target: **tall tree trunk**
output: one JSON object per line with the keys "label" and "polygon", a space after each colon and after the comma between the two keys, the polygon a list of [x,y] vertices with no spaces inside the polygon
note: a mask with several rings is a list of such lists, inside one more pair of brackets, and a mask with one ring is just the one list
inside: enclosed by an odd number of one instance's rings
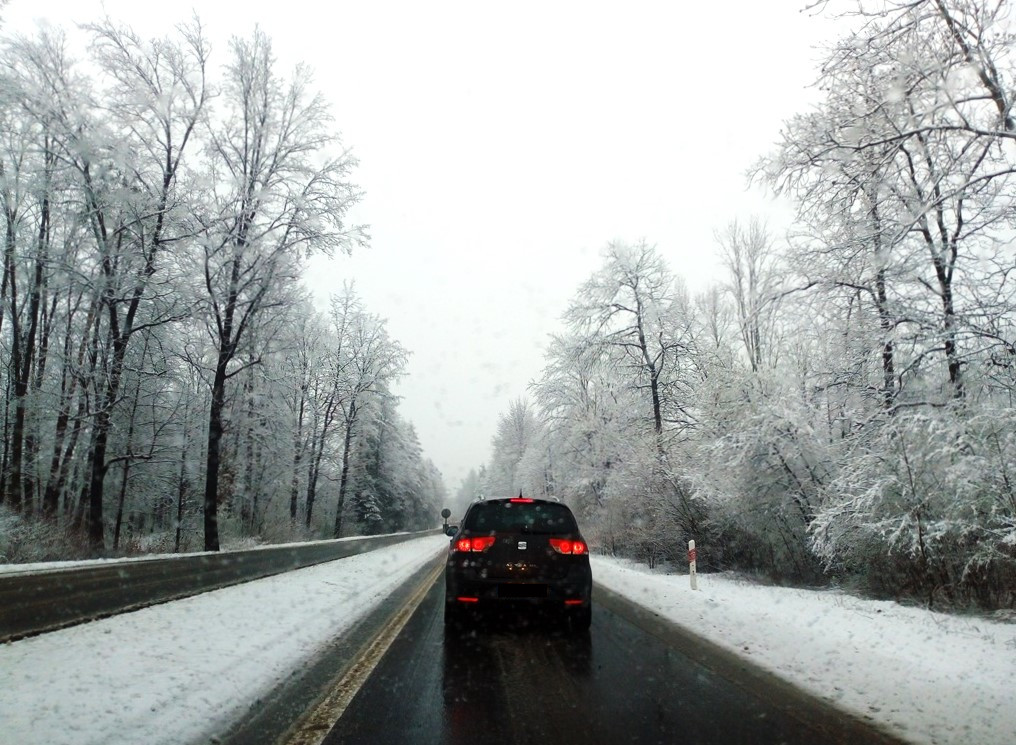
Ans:
{"label": "tall tree trunk", "polygon": [[[261,490],[265,482],[264,447],[263,439],[257,438],[252,453],[252,480],[253,488],[251,494],[251,518],[250,529],[251,535],[260,535],[264,522],[262,512],[271,502],[270,494],[262,504],[261,495]],[[266,428],[266,423],[263,417],[258,417],[258,426],[263,432]]]}
{"label": "tall tree trunk", "polygon": [[339,401],[337,392],[333,387],[326,405],[321,430],[316,441],[312,440],[310,450],[310,463],[308,469],[307,500],[307,519],[306,526],[310,528],[310,515],[312,507],[316,499],[316,488],[318,481],[323,454],[328,434],[335,419]]}
{"label": "tall tree trunk", "polygon": [[220,547],[218,529],[218,484],[221,461],[220,449],[223,432],[222,414],[224,409],[227,353],[220,351],[212,386],[207,443],[205,488],[204,493],[204,551],[218,551]]}
{"label": "tall tree trunk", "polygon": [[290,517],[291,523],[295,526],[297,521],[298,513],[299,475],[301,464],[302,456],[298,445],[294,455],[292,469],[292,475],[290,489]]}
{"label": "tall tree trunk", "polygon": [[[24,397],[18,394],[19,384],[16,378],[14,382],[15,394],[15,404],[14,419],[10,434],[10,460],[7,473],[7,498],[12,509],[19,512],[26,509],[23,491],[22,470],[25,421],[25,402]],[[19,345],[15,344],[14,349]]]}
{"label": "tall tree trunk", "polygon": [[103,406],[96,416],[93,428],[92,446],[90,450],[90,466],[88,470],[89,475],[85,485],[86,495],[83,501],[87,501],[87,533],[89,545],[93,554],[101,554],[104,550],[104,542],[105,524],[103,510],[103,486],[107,468],[106,457],[111,417],[109,406]]}
{"label": "tall tree trunk", "polygon": [[868,206],[869,216],[872,222],[874,242],[873,254],[879,267],[875,276],[875,299],[882,336],[882,368],[883,378],[882,398],[883,408],[890,414],[895,413],[896,385],[893,335],[894,331],[894,320],[889,308],[887,275],[885,267],[889,247],[886,245],[879,207],[878,196],[875,190],[865,188],[864,193]]}
{"label": "tall tree trunk", "polygon": [[[934,199],[935,232],[939,238],[936,242],[927,216],[923,215],[919,223],[919,228],[928,249],[936,276],[943,313],[943,344],[947,362],[949,381],[954,399],[962,399],[964,395],[961,366],[956,340],[956,317],[952,283],[954,270],[958,256],[958,243],[963,225],[962,198],[957,204],[954,230],[947,229],[944,199],[940,183],[936,180],[932,184],[930,196]],[[931,176],[937,176],[937,170],[929,154],[929,150],[924,136],[919,134],[917,139],[921,143],[925,161]]]}
{"label": "tall tree trunk", "polygon": [[61,472],[61,457],[70,417],[69,407],[70,401],[66,400],[61,402],[56,421],[52,454],[49,469],[49,475],[47,479],[42,502],[42,513],[44,517],[51,520],[56,518],[59,506],[60,490],[59,476]]}
{"label": "tall tree trunk", "polygon": [[[944,348],[947,361],[949,381],[952,389],[953,399],[962,399],[964,395],[964,387],[958,349],[956,341],[956,315],[954,303],[951,272],[943,260],[936,257],[934,264],[936,273],[939,283],[943,315]],[[954,253],[956,248],[951,248]]]}
{"label": "tall tree trunk", "polygon": [[21,385],[21,371],[23,364],[22,334],[17,300],[16,235],[17,214],[9,208],[5,209],[6,227],[3,274],[3,287],[10,298],[9,311],[11,324],[9,378],[8,394],[13,393],[14,407],[14,421],[8,436],[10,448],[9,460],[4,473],[5,479],[5,497],[13,511],[21,512],[23,505],[21,471],[22,464],[24,419],[24,392]]}
{"label": "tall tree trunk", "polygon": [[[8,472],[10,457],[10,398],[11,382],[9,374],[5,385],[4,396],[3,447],[2,459],[0,459],[0,505],[8,501],[6,485],[6,475]],[[0,312],[0,319],[4,313]]]}
{"label": "tall tree trunk", "polygon": [[[114,528],[113,549],[114,551],[118,550],[120,538],[124,509],[126,492],[129,476],[130,464],[130,460],[128,459],[123,462],[122,477],[118,497],[118,502]],[[128,448],[128,456],[131,454]]]}
{"label": "tall tree trunk", "polygon": [[181,544],[182,531],[184,507],[186,496],[189,489],[189,483],[186,476],[187,442],[185,434],[183,446],[181,452],[176,504],[176,518],[174,548],[174,552],[179,552]]}
{"label": "tall tree trunk", "polygon": [[218,353],[211,394],[206,461],[206,476],[204,494],[204,550],[209,551],[219,551],[218,516],[218,494],[223,428],[223,413],[225,401],[225,386],[228,366],[236,351],[236,342],[233,325],[239,299],[238,290],[241,267],[242,240],[231,263],[230,284],[223,318],[218,333]]}
{"label": "tall tree trunk", "polygon": [[888,309],[887,293],[885,277],[885,271],[881,268],[876,275],[876,298],[880,327],[882,334],[883,408],[888,412],[892,413],[895,409],[896,388],[895,377],[893,333],[893,321]]}
{"label": "tall tree trunk", "polygon": [[[139,400],[141,383],[139,379],[135,388],[126,437],[126,450],[118,499],[116,518],[115,519],[113,549],[118,550],[126,493],[131,463],[133,456],[133,438],[135,427],[135,423]],[[145,349],[147,353],[147,339]]]}
{"label": "tall tree trunk", "polygon": [[[86,412],[86,398],[78,395],[78,405],[70,442],[65,449],[64,443],[70,418],[71,406],[79,388],[78,374],[68,368],[72,345],[74,312],[70,311],[67,317],[67,329],[63,345],[64,359],[61,382],[61,394],[53,441],[53,448],[43,500],[43,515],[56,517],[66,481],[69,467]],[[88,351],[88,339],[92,339],[93,349],[97,349],[98,342],[95,303],[88,310],[76,358],[76,370],[81,371]],[[93,374],[98,355],[88,355],[90,367],[87,373],[88,379]]]}
{"label": "tall tree trunk", "polygon": [[[83,531],[87,518],[88,491],[89,487],[85,463],[76,463],[70,483],[70,488],[77,496],[69,507],[72,515],[70,526],[76,532]],[[82,475],[82,471],[86,471],[86,475]]]}
{"label": "tall tree trunk", "polygon": [[240,522],[243,530],[249,534],[254,519],[253,512],[253,504],[256,500],[255,491],[256,474],[255,453],[255,402],[253,392],[253,371],[249,370],[244,382],[244,399],[247,403],[244,431],[244,448],[243,480],[239,494],[240,502]]}
{"label": "tall tree trunk", "polygon": [[643,307],[641,299],[636,299],[637,310],[636,325],[639,345],[645,367],[649,373],[654,430],[657,436],[657,445],[662,453],[662,442],[660,438],[663,430],[662,417],[662,409],[659,391],[659,371],[650,355],[643,325]]}
{"label": "tall tree trunk", "polygon": [[347,488],[349,468],[349,458],[353,433],[353,428],[356,420],[357,410],[355,399],[349,403],[349,412],[346,418],[346,428],[343,448],[342,465],[333,535],[336,539],[341,537],[343,514]]}
{"label": "tall tree trunk", "polygon": [[303,430],[305,413],[307,389],[306,382],[302,382],[298,410],[297,426],[294,435],[294,452],[290,493],[290,515],[291,523],[295,526],[298,514],[298,501],[299,477],[303,452]]}
{"label": "tall tree trunk", "polygon": [[[36,390],[40,387],[45,364],[45,346],[48,342],[48,335],[45,330],[40,334],[40,323],[45,324],[45,291],[46,287],[45,268],[47,262],[50,227],[50,205],[48,197],[48,172],[52,159],[47,146],[46,159],[47,169],[46,178],[47,190],[42,199],[34,269],[29,299],[28,318],[29,327],[26,336],[24,358],[19,375],[22,391],[22,408],[26,407],[28,397],[33,381],[37,381]],[[34,509],[37,485],[33,466],[37,452],[37,440],[26,411],[22,424],[23,446],[23,457],[21,465],[23,482],[21,487],[27,514]],[[43,350],[37,351],[37,339],[42,336]],[[33,363],[37,368],[33,377]]]}
{"label": "tall tree trunk", "polygon": [[316,475],[314,471],[314,461],[313,454],[311,460],[308,465],[307,482],[307,489],[305,501],[305,525],[308,529],[311,527],[313,510],[315,505],[316,491]]}
{"label": "tall tree trunk", "polygon": [[307,527],[310,527],[311,512],[312,508],[316,501],[316,488],[318,481],[320,470],[320,465],[323,458],[324,440],[325,434],[324,427],[316,445],[312,444],[311,461],[308,468],[308,479],[306,500],[307,506]]}
{"label": "tall tree trunk", "polygon": [[[129,289],[126,302],[117,289],[120,252],[124,249],[125,232],[118,225],[110,232],[106,223],[107,216],[100,205],[93,183],[89,164],[85,161],[81,171],[86,188],[86,199],[91,212],[92,228],[101,252],[100,264],[103,281],[100,303],[105,308],[109,326],[108,333],[112,353],[105,377],[105,389],[102,395],[100,411],[93,426],[98,429],[97,446],[92,453],[91,476],[89,490],[89,541],[94,551],[103,551],[102,505],[106,466],[105,459],[112,408],[117,402],[128,347],[135,330],[137,314],[143,298],[156,270],[156,260],[159,254],[170,186],[176,170],[169,150],[152,233],[147,236],[147,253],[143,253],[141,264],[126,280]],[[115,246],[110,246],[111,236],[115,237]],[[124,304],[126,308],[121,317],[121,308]]]}
{"label": "tall tree trunk", "polygon": [[[52,498],[58,501],[61,496],[66,496],[66,489],[72,465],[75,461],[74,455],[84,424],[87,411],[87,399],[83,397],[79,401],[77,412],[71,431],[70,437],[64,450],[62,458],[52,486],[53,494]],[[75,529],[80,528],[80,522],[75,522]],[[47,482],[47,493],[51,489],[51,484]],[[75,479],[71,479],[72,485]]]}

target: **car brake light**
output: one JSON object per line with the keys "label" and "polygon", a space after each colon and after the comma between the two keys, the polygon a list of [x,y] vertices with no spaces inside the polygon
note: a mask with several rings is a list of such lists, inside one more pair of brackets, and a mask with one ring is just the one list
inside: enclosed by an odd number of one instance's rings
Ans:
{"label": "car brake light", "polygon": [[566,539],[552,538],[548,540],[553,549],[559,553],[564,554],[572,554],[572,542]]}
{"label": "car brake light", "polygon": [[455,547],[456,551],[463,552],[484,552],[494,544],[495,540],[495,536],[476,536],[471,538],[467,536],[456,541]]}
{"label": "car brake light", "polygon": [[509,501],[512,503],[532,503],[535,501],[531,498],[524,498],[518,497],[520,498],[511,498]]}
{"label": "car brake light", "polygon": [[472,603],[476,603],[480,600],[478,597],[460,596],[455,599],[460,602]]}
{"label": "car brake light", "polygon": [[558,553],[570,555],[581,555],[586,554],[588,550],[587,546],[583,541],[555,538],[550,538],[549,542],[553,549]]}

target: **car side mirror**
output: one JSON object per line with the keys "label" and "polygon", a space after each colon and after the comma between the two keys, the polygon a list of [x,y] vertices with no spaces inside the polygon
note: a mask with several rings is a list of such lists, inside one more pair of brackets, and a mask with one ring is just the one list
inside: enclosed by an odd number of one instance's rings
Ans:
{"label": "car side mirror", "polygon": [[445,528],[445,534],[448,536],[454,536],[458,530],[458,526],[450,525]]}

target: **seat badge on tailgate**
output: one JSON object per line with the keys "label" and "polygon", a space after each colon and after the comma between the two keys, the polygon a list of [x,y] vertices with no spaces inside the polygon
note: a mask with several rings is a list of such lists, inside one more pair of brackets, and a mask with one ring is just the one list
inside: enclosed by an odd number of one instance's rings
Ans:
{"label": "seat badge on tailgate", "polygon": [[518,548],[519,550],[523,550],[527,549],[527,542],[525,541],[519,541],[518,544]]}

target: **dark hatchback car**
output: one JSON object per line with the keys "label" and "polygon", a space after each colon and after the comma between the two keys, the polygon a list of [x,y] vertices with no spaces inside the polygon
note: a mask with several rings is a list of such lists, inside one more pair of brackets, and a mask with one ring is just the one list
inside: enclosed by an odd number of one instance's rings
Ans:
{"label": "dark hatchback car", "polygon": [[446,586],[445,622],[460,622],[474,611],[493,608],[532,610],[540,609],[563,613],[575,630],[588,629],[591,619],[591,574],[587,544],[570,509],[559,501],[517,497],[476,501],[468,508],[458,529],[453,533],[445,572]]}

